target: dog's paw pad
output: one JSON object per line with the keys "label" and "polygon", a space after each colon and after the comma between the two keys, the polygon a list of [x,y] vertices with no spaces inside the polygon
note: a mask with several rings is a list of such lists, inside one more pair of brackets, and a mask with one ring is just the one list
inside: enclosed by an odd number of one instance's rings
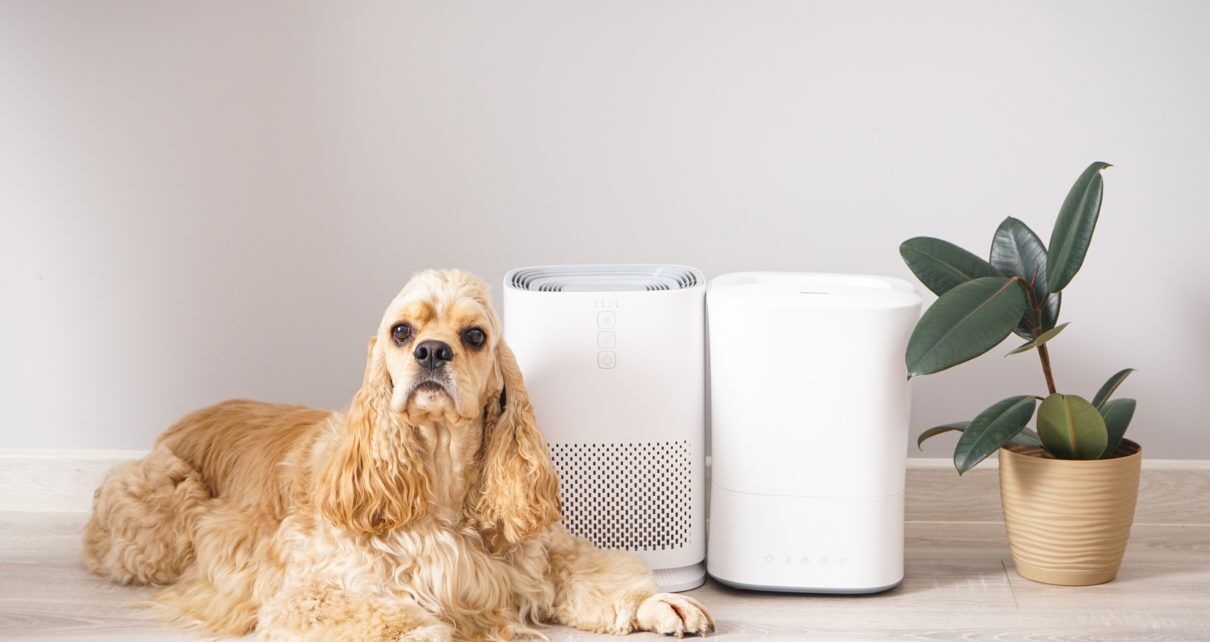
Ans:
{"label": "dog's paw pad", "polygon": [[704,606],[694,599],[683,595],[667,593],[652,595],[640,605],[636,617],[640,629],[683,638],[684,634],[703,634],[713,631],[715,627],[713,619]]}

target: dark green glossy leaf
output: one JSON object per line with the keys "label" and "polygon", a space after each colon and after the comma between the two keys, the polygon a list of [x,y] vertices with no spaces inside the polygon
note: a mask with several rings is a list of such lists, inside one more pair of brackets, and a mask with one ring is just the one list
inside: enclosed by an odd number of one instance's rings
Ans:
{"label": "dark green glossy leaf", "polygon": [[924,431],[918,436],[917,443],[918,449],[922,449],[923,442],[932,437],[946,432],[955,431],[962,432],[970,423],[970,421],[963,421],[961,422],[955,422],[930,428]]}
{"label": "dark green glossy leaf", "polygon": [[[1041,327],[1043,331],[1054,328],[1058,318],[1061,306],[1061,293],[1050,294],[1041,308]],[[1014,330],[1015,334],[1026,340],[1032,340],[1034,336],[1032,330],[1032,310],[1027,310],[1022,319]]]}
{"label": "dark green glossy leaf", "polygon": [[1042,333],[1037,338],[1022,345],[1009,352],[1008,355],[1024,352],[1038,347],[1048,342],[1064,330],[1068,323],[1065,323]]}
{"label": "dark green glossy leaf", "polygon": [[1128,398],[1121,398],[1110,401],[1100,410],[1107,429],[1107,445],[1100,458],[1109,458],[1116,450],[1132,419],[1136,408],[1136,400]]}
{"label": "dark green glossy leaf", "polygon": [[1103,410],[1106,403],[1115,391],[1130,374],[1134,372],[1134,368],[1126,368],[1116,373],[1107,380],[1098,391],[1093,398],[1092,403],[1098,410]]}
{"label": "dark green glossy leaf", "polygon": [[1031,395],[1022,395],[1001,400],[979,414],[963,432],[955,448],[953,459],[956,469],[962,474],[995,452],[1021,431],[1033,416],[1037,400]]}
{"label": "dark green glossy leaf", "polygon": [[1090,244],[1100,211],[1103,194],[1103,180],[1101,172],[1111,165],[1101,162],[1093,162],[1076,180],[1062,205],[1051,236],[1047,260],[1048,270],[1047,287],[1050,292],[1058,292],[1065,288],[1081,267]]}
{"label": "dark green glossy leaf", "polygon": [[1078,396],[1055,393],[1045,399],[1038,411],[1038,432],[1046,450],[1056,457],[1062,459],[1097,459],[1106,448],[1108,436],[1105,422],[1100,413],[1089,402]]}
{"label": "dark green glossy leaf", "polygon": [[[993,238],[990,253],[990,263],[1005,276],[1017,276],[1030,283],[1034,300],[1041,308],[1048,299],[1049,292],[1046,287],[1046,248],[1039,237],[1023,222],[1013,217],[1007,217],[999,226]],[[1033,326],[1043,326],[1042,320],[1036,318],[1032,309],[1027,309],[1015,332],[1027,339],[1033,339]],[[1051,308],[1050,327],[1053,327],[1057,309]]]}
{"label": "dark green glossy leaf", "polygon": [[995,276],[1000,276],[1000,272],[988,262],[962,248],[943,240],[929,237],[916,237],[903,242],[900,247],[900,253],[908,266],[921,282],[935,294],[941,296],[954,287],[976,278]]}
{"label": "dark green glossy leaf", "polygon": [[909,377],[935,373],[983,354],[1002,341],[1012,330],[1023,313],[1026,305],[1026,297],[1023,287],[1013,280],[1003,277],[985,277],[966,282],[946,292],[926,311],[916,326],[909,340],[905,358]]}
{"label": "dark green glossy leaf", "polygon": [[1023,428],[1022,431],[1015,436],[1009,442],[1009,444],[1042,447],[1042,443],[1036,431],[1029,428]]}
{"label": "dark green glossy leaf", "polygon": [[1062,295],[1061,293],[1052,293],[1047,298],[1042,306],[1042,324],[1041,326],[1043,330],[1048,330],[1055,327],[1060,312]]}
{"label": "dark green glossy leaf", "polygon": [[[971,422],[968,421],[946,424],[927,429],[921,433],[917,440],[918,449],[922,449],[923,442],[937,435],[947,432],[963,432]],[[1021,432],[1011,438],[1007,443],[1016,445],[1033,446],[1041,446],[1041,442],[1036,432],[1028,428],[1023,428]]]}

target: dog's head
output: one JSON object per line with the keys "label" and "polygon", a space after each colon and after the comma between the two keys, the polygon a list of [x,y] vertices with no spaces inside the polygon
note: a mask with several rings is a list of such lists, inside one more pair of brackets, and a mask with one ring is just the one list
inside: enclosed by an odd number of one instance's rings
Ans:
{"label": "dog's head", "polygon": [[391,409],[407,414],[414,423],[425,418],[441,419],[451,422],[479,418],[490,396],[497,396],[503,384],[499,377],[500,323],[489,301],[487,286],[479,279],[459,271],[426,271],[414,276],[387,308],[374,341],[381,350],[392,384]]}
{"label": "dog's head", "polygon": [[482,430],[480,448],[473,461],[459,462],[473,472],[474,482],[464,505],[465,518],[495,544],[517,542],[560,520],[556,477],[515,359],[501,337],[500,324],[483,281],[463,271],[425,271],[414,276],[389,306],[369,346],[364,381],[347,415],[343,439],[319,476],[319,511],[332,522],[356,533],[381,534],[400,528],[425,512],[433,494],[426,456],[432,445],[424,443],[415,427],[428,421]]}

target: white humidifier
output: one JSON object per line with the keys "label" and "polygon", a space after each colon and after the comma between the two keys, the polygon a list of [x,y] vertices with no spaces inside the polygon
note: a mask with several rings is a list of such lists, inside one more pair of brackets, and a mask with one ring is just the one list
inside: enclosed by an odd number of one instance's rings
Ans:
{"label": "white humidifier", "polygon": [[723,583],[745,589],[829,593],[872,593],[892,588],[903,579],[905,453],[909,427],[910,391],[903,355],[921,306],[921,297],[903,280],[872,276],[828,274],[755,272],[730,274],[711,280],[708,295],[712,455],[709,574]]}
{"label": "white humidifier", "polygon": [[506,274],[503,293],[504,334],[517,359],[559,477],[560,496],[567,529],[601,547],[635,551],[647,561],[663,591],[684,591],[705,582],[705,465],[704,278],[697,269],[673,265],[584,265],[522,268]]}

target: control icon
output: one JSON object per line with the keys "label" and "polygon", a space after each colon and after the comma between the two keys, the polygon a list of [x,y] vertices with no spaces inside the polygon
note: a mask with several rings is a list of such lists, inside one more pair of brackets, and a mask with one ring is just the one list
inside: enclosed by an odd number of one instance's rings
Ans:
{"label": "control icon", "polygon": [[615,327],[616,323],[616,314],[612,311],[601,311],[597,313],[597,324],[599,329],[611,329]]}
{"label": "control icon", "polygon": [[613,369],[616,365],[616,354],[611,351],[602,351],[598,353],[597,364],[599,368],[606,369]]}
{"label": "control icon", "polygon": [[616,347],[616,334],[611,331],[600,331],[597,336],[597,347],[604,350],[611,350]]}

